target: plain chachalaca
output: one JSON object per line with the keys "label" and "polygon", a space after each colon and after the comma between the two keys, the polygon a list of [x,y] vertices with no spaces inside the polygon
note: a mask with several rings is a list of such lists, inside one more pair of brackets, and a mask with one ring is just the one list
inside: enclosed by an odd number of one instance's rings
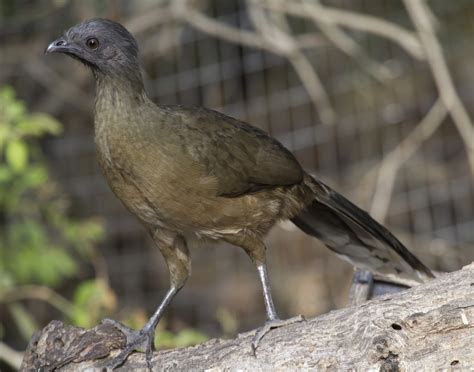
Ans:
{"label": "plain chachalaca", "polygon": [[112,367],[120,365],[132,351],[138,348],[145,349],[147,362],[150,366],[155,328],[165,309],[190,276],[191,264],[186,238],[192,236],[229,242],[244,249],[256,266],[262,286],[268,321],[257,333],[252,344],[254,349],[267,330],[288,323],[278,319],[272,299],[266,267],[266,249],[263,238],[277,221],[289,219],[306,233],[319,239],[329,248],[358,267],[394,276],[404,276],[421,282],[432,277],[432,273],[387,230],[362,210],[326,185],[306,173],[292,154],[264,131],[215,111],[203,108],[153,104],[145,92],[138,59],[138,46],[132,35],[120,24],[105,19],[93,19],[74,26],[47,47],[46,53],[65,53],[82,62],[90,68],[96,80],[95,140],[100,167],[114,193],[130,211],[138,217],[150,234],[166,260],[170,276],[170,287],[160,305],[142,330],[137,332],[117,324],[127,335],[127,346],[111,363]]}

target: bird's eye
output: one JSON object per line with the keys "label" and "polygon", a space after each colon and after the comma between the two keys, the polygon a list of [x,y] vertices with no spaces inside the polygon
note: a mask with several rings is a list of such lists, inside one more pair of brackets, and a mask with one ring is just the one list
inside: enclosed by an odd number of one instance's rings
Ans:
{"label": "bird's eye", "polygon": [[86,42],[87,47],[91,49],[97,49],[99,46],[99,41],[95,38],[88,38]]}

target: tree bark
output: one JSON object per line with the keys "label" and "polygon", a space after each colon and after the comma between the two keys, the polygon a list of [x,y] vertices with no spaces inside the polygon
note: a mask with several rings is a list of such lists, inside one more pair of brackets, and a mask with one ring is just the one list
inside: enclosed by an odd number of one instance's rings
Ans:
{"label": "tree bark", "polygon": [[[344,369],[393,371],[423,369],[427,370],[456,368],[467,369],[474,367],[474,263],[459,271],[443,275],[428,283],[394,294],[385,295],[360,305],[330,312],[316,318],[273,330],[264,337],[254,357],[251,353],[250,343],[254,332],[248,332],[230,340],[215,339],[193,347],[155,352],[153,359],[154,370],[242,370],[255,371],[304,368]],[[33,336],[23,361],[22,370],[67,371],[101,368],[105,365],[110,355],[115,355],[125,342],[124,336],[116,329],[108,325],[101,325],[89,330],[68,326],[58,321],[54,321]],[[134,352],[120,370],[145,369],[144,354]]]}

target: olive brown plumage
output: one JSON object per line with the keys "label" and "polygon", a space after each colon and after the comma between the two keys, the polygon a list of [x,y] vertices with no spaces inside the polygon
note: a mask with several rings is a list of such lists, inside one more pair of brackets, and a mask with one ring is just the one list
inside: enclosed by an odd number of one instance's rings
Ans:
{"label": "olive brown plumage", "polygon": [[94,19],[76,25],[47,47],[46,53],[58,52],[68,54],[90,67],[96,80],[95,140],[100,167],[114,193],[131,212],[137,216],[151,235],[167,262],[170,274],[170,288],[160,305],[143,329],[137,332],[108,319],[127,334],[127,347],[111,363],[112,368],[120,365],[134,349],[144,348],[148,365],[151,360],[154,330],[167,305],[185,283],[191,272],[191,264],[186,239],[190,235],[229,242],[243,248],[257,267],[263,290],[268,321],[257,334],[253,344],[254,349],[268,329],[289,323],[278,319],[273,303],[266,269],[264,236],[278,220],[290,219],[305,232],[319,239],[335,252],[351,261],[354,265],[393,276],[404,276],[420,281],[432,276],[431,272],[386,229],[345,198],[305,172],[291,153],[265,132],[248,124],[209,109],[178,106],[156,105],[147,97],[140,72],[137,43],[131,34],[120,24],[105,19]]}

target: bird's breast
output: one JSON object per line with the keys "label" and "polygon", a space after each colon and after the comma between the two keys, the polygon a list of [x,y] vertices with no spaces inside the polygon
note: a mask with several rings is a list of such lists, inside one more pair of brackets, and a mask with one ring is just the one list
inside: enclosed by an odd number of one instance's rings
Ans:
{"label": "bird's breast", "polygon": [[159,143],[150,141],[132,130],[120,132],[96,129],[96,141],[98,161],[101,169],[111,189],[126,207],[142,221],[149,225],[156,225],[173,229],[182,229],[187,223],[187,217],[190,210],[202,209],[202,205],[207,194],[215,194],[215,191],[211,191],[215,183],[212,177],[200,175],[196,167],[181,157],[179,153]]}

